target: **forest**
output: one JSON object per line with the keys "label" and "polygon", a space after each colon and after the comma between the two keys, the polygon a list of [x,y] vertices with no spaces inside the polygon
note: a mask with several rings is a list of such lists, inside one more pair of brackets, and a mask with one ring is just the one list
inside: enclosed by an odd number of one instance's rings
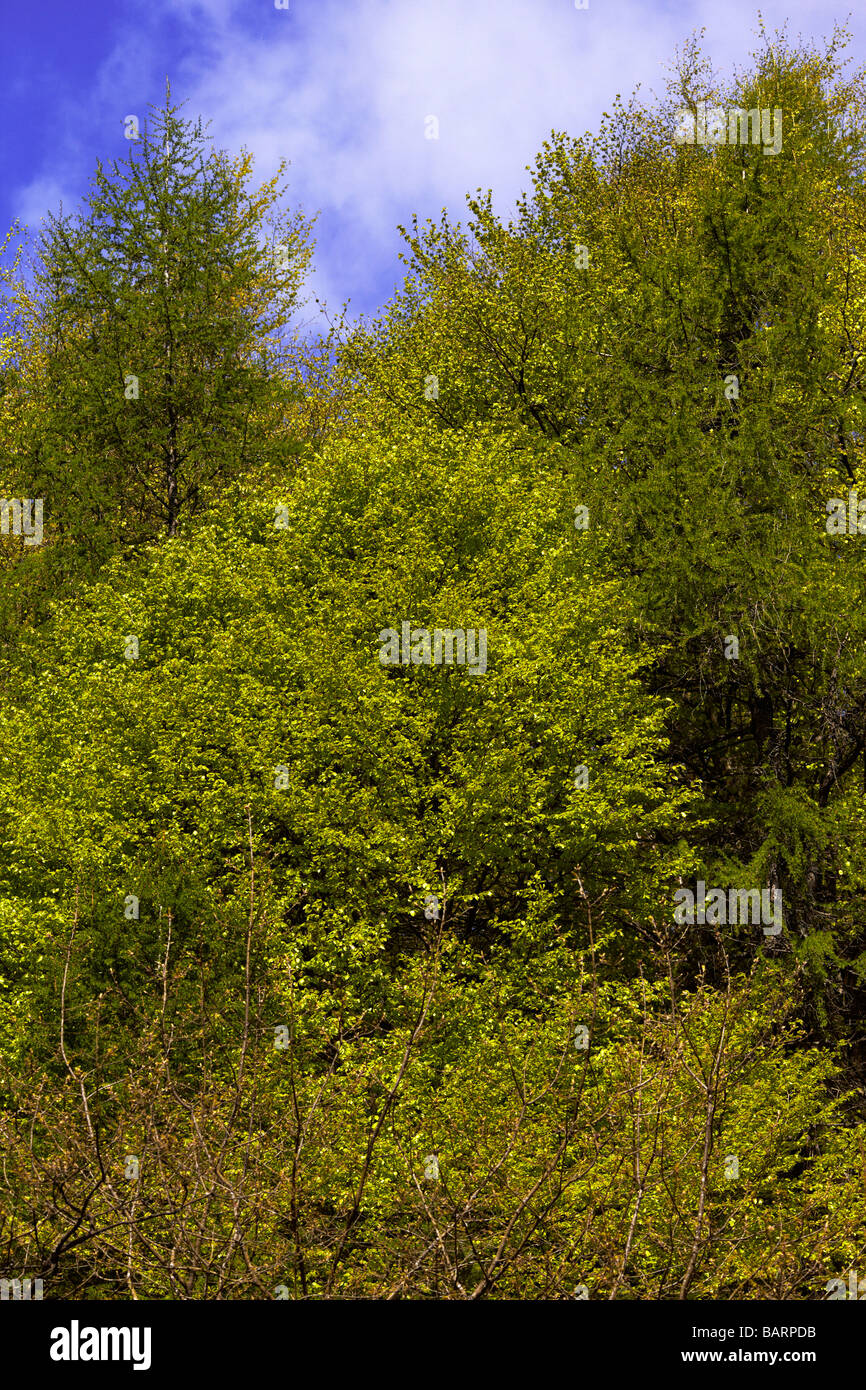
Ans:
{"label": "forest", "polygon": [[508,219],[495,212],[493,192],[467,195],[465,215],[407,224],[400,288],[378,314],[312,331],[304,294],[315,251],[315,211],[292,205],[284,170],[260,184],[250,151],[222,151],[169,91],[129,140],[128,159],[98,165],[79,209],[4,242],[0,373],[0,1277],[41,1280],[46,1300],[826,1300],[866,1273],[866,361],[866,75],[850,72],[845,28],[820,41],[765,41],[737,78],[720,82],[695,37],[673,59],[665,97],[614,102],[592,134],[551,132]]}

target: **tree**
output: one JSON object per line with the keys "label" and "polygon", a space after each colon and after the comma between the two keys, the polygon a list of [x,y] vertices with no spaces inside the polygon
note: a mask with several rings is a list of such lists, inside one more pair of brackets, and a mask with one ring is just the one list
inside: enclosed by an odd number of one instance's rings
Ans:
{"label": "tree", "polygon": [[230,479],[261,474],[299,447],[279,429],[289,396],[283,342],[310,252],[308,219],[281,210],[280,172],[256,191],[247,187],[253,161],[247,153],[236,159],[208,148],[202,125],[183,120],[167,92],[165,109],[156,110],[132,143],[130,159],[106,172],[99,163],[85,213],[52,217],[40,239],[33,275],[39,301],[25,323],[17,390],[17,416],[5,478],[29,496],[44,496],[53,565],[94,572],[115,549],[129,550],[162,534],[174,537],[183,518],[201,511]]}
{"label": "tree", "polygon": [[[352,335],[331,363],[332,337],[270,374],[265,344],[222,364],[217,336],[167,337],[163,277],[187,262],[172,215],[156,221],[134,294],[105,270],[104,302],[163,307],[137,321],[154,402],[134,417],[88,414],[86,383],[68,420],[95,447],[91,498],[139,499],[136,526],[98,516],[99,556],[54,541],[87,578],[0,651],[0,1147],[0,1260],[4,1274],[47,1278],[54,1297],[817,1299],[850,1271],[865,1234],[859,997],[864,960],[862,556],[857,499],[845,497],[846,532],[827,530],[826,494],[861,484],[862,173],[858,144],[828,136],[825,118],[862,89],[839,81],[835,36],[824,53],[771,46],[731,91],[719,90],[696,48],[687,48],[670,102],[650,111],[617,108],[595,148],[555,135],[539,156],[533,193],[505,226],[479,196],[468,233],[444,222],[413,233],[408,283],[384,319]],[[54,258],[67,309],[53,318],[21,291],[17,347],[0,359],[20,441],[41,384],[109,338],[69,229]],[[718,101],[783,112],[782,149],[678,144],[685,115]],[[749,894],[782,888],[784,932],[673,911],[698,878]],[[233,300],[241,327],[271,292],[253,244]],[[243,419],[249,447],[238,475],[222,446]],[[20,585],[42,561],[8,546]],[[215,404],[201,384],[212,370],[222,384]]]}
{"label": "tree", "polygon": [[[866,644],[862,600],[866,551],[847,521],[866,485],[863,468],[864,158],[865,78],[843,75],[844,30],[819,47],[766,41],[751,72],[723,88],[694,45],[686,46],[665,101],[649,110],[619,104],[593,143],[554,133],[535,163],[533,189],[507,224],[494,215],[490,197],[471,198],[468,229],[443,221],[409,233],[409,275],[389,312],[347,340],[343,360],[354,375],[356,416],[390,432],[424,416],[439,428],[470,433],[488,424],[510,439],[543,438],[560,449],[575,493],[585,499],[606,539],[619,583],[638,605],[637,633],[657,650],[644,675],[649,689],[674,699],[670,754],[706,791],[703,878],[781,885],[789,931],[784,945],[806,961],[813,978],[813,1025],[843,1034],[847,1018],[860,1018],[866,952],[861,801],[866,764]],[[715,107],[781,114],[779,152],[737,140],[678,144],[681,115]],[[828,535],[828,509],[847,507],[844,535]],[[419,384],[435,375],[437,395],[427,400]]]}

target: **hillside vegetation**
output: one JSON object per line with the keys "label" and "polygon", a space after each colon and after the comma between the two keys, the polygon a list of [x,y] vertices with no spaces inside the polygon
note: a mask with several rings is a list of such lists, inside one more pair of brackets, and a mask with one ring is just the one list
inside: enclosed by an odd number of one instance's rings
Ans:
{"label": "hillside vegetation", "polygon": [[[256,187],[250,157],[221,154],[167,97],[122,165],[99,169],[80,215],[48,221],[26,264],[6,256],[0,407],[7,522],[0,546],[0,1275],[43,1278],[46,1297],[85,1299],[818,1299],[862,1259],[866,1226],[866,463],[866,206],[863,79],[846,75],[841,32],[819,47],[768,43],[732,87],[718,85],[694,43],[682,52],[665,101],[615,106],[593,139],[552,133],[511,221],[495,216],[491,196],[469,198],[466,218],[407,227],[405,284],[379,318],[311,342],[293,330],[312,252],[312,220],[287,208],[281,177]],[[782,144],[677,141],[679,112],[780,112]],[[747,914],[765,893],[781,920]]]}

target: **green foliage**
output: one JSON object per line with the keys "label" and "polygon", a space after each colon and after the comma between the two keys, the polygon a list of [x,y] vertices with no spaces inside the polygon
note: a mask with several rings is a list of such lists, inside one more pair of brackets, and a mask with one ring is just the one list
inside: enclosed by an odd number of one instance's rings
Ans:
{"label": "green foliage", "polygon": [[[706,790],[707,829],[700,840],[708,880],[727,869],[736,881],[771,881],[782,886],[792,947],[818,960],[806,939],[829,929],[847,966],[863,951],[862,794],[866,772],[866,631],[863,627],[864,549],[859,536],[827,534],[828,500],[865,492],[862,359],[864,182],[862,119],[866,98],[862,76],[844,80],[839,54],[846,35],[838,30],[823,49],[769,43],[752,70],[726,91],[714,83],[694,44],[686,47],[666,102],[649,111],[618,105],[593,142],[553,134],[536,161],[533,185],[512,222],[496,218],[490,197],[469,198],[469,227],[431,223],[410,233],[408,282],[388,313],[346,342],[343,358],[356,383],[356,411],[389,432],[419,420],[472,435],[483,424],[510,438],[554,441],[568,457],[575,498],[587,504],[626,606],[634,605],[635,651],[652,651],[645,686],[675,702],[668,726],[672,759]],[[781,112],[782,150],[769,156],[753,144],[677,145],[677,109],[698,110],[698,103]],[[814,1003],[841,1033],[856,996],[826,977],[827,995]],[[420,388],[428,373],[438,376],[439,396],[429,402]],[[726,642],[736,636],[739,657],[727,660]]]}
{"label": "green foliage", "polygon": [[[6,491],[46,498],[45,546],[1,542],[0,979],[0,1265],[46,1278],[55,1298],[445,1298],[816,1299],[857,1261],[864,1237],[863,1017],[866,838],[859,760],[866,755],[862,536],[828,534],[826,501],[862,484],[862,137],[843,141],[826,122],[862,108],[861,80],[842,81],[838,32],[821,52],[777,43],[731,91],[718,90],[696,47],[687,47],[666,104],[616,109],[594,143],[553,133],[513,222],[500,222],[487,195],[470,200],[470,226],[412,227],[407,282],[380,321],[299,354],[286,326],[308,257],[304,217],[274,225],[287,255],[275,262],[264,231],[277,183],[246,193],[250,160],[203,153],[202,134],[166,104],[124,171],[98,172],[88,217],[51,224],[34,295],[6,275],[10,330],[0,361]],[[782,889],[785,931],[675,920],[673,891],[696,882]],[[676,145],[676,112],[705,102],[783,111],[783,148]],[[424,660],[423,632],[484,633],[484,662]],[[382,660],[407,624],[416,659]]]}
{"label": "green foliage", "polygon": [[46,498],[51,542],[44,557],[50,575],[42,580],[53,591],[80,576],[91,577],[111,555],[176,532],[182,519],[203,509],[232,479],[262,475],[298,451],[279,428],[293,393],[284,371],[289,356],[283,345],[310,253],[308,219],[281,209],[280,174],[257,190],[247,187],[253,159],[209,150],[201,122],[184,121],[167,96],[164,110],[154,109],[140,136],[130,142],[130,160],[107,171],[99,164],[84,212],[50,219],[36,250],[32,293],[19,317],[15,361],[6,408],[11,448],[3,471],[7,489]]}

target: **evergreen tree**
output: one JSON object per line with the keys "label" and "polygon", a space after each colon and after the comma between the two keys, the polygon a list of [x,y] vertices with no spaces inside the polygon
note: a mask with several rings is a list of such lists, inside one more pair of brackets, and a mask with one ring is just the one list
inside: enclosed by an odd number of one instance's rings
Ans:
{"label": "evergreen tree", "polygon": [[291,393],[285,376],[288,326],[310,253],[308,219],[282,210],[281,172],[256,191],[247,187],[253,160],[246,153],[235,159],[209,148],[201,123],[183,120],[167,89],[165,109],[153,111],[140,133],[127,119],[131,158],[106,172],[99,163],[85,211],[76,216],[52,216],[40,240],[33,274],[37,298],[24,330],[11,454],[5,469],[6,486],[43,499],[53,565],[92,573],[117,547],[126,551],[161,535],[174,536],[184,517],[199,513],[229,480],[261,474],[300,446],[279,429]]}

